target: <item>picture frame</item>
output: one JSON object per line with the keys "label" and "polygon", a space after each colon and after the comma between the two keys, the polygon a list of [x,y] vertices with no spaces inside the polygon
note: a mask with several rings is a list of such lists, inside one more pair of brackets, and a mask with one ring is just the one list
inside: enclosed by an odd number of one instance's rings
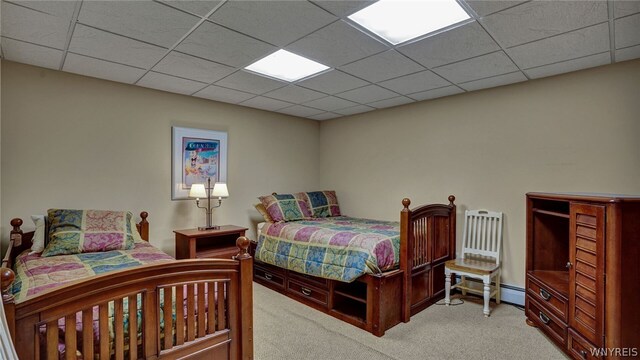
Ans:
{"label": "picture frame", "polygon": [[219,182],[226,182],[227,174],[227,132],[173,126],[172,131],[172,200],[188,199],[189,190],[194,183],[206,183],[207,178],[211,178],[212,183]]}

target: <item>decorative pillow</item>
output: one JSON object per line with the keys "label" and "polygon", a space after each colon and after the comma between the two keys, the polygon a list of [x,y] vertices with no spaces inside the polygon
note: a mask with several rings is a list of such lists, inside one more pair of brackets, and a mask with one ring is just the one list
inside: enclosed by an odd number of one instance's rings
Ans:
{"label": "decorative pillow", "polygon": [[45,215],[31,215],[31,218],[34,223],[35,227],[34,236],[33,234],[32,242],[31,253],[40,253],[44,250],[45,246],[45,234],[46,226]]}
{"label": "decorative pillow", "polygon": [[273,222],[290,221],[306,219],[311,218],[311,213],[304,193],[297,193],[295,194],[276,194],[258,197],[259,199],[266,209]]}
{"label": "decorative pillow", "polygon": [[341,212],[338,204],[337,197],[335,191],[316,191],[312,192],[308,192],[304,193],[308,200],[309,206],[311,209],[313,216],[317,218],[324,217],[341,216]]}
{"label": "decorative pillow", "polygon": [[274,222],[273,220],[267,211],[265,207],[262,203],[258,203],[254,205],[254,206],[259,213],[263,216],[265,222]]}
{"label": "decorative pillow", "polygon": [[48,211],[49,227],[49,242],[42,253],[43,257],[58,255],[82,253],[132,249],[135,241],[142,241],[135,226],[132,213],[119,211],[85,210],[52,209]]}

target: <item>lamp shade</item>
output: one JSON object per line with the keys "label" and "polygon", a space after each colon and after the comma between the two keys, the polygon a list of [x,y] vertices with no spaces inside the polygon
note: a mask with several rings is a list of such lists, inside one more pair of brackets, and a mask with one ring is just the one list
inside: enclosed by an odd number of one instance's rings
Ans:
{"label": "lamp shade", "polygon": [[193,184],[191,187],[189,194],[189,197],[198,198],[207,198],[207,195],[204,184]]}
{"label": "lamp shade", "polygon": [[226,183],[221,183],[219,182],[214,185],[212,193],[212,197],[218,197],[225,198],[229,196],[228,188],[227,187]]}

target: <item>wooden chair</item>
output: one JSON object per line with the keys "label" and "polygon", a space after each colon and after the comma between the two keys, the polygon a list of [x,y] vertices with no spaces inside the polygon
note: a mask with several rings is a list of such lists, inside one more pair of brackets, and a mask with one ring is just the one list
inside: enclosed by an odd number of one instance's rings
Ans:
{"label": "wooden chair", "polygon": [[[486,318],[490,315],[489,300],[495,295],[496,303],[500,304],[500,257],[502,238],[502,213],[483,210],[466,210],[465,215],[465,222],[463,236],[463,246],[461,256],[457,259],[446,261],[445,266],[445,305],[450,305],[450,289],[459,288],[465,296],[467,291],[484,296],[483,312]],[[466,277],[481,279],[484,285],[482,291],[468,286]],[[451,285],[451,272],[461,275],[461,281],[457,284]],[[495,288],[491,290],[491,282],[495,277]]]}

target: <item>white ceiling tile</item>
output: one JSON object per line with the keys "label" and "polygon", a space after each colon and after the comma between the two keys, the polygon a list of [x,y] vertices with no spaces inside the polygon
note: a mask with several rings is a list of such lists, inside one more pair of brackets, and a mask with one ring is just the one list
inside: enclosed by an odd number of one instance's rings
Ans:
{"label": "white ceiling tile", "polygon": [[603,0],[595,1],[573,1],[533,1],[511,8],[483,18],[481,21],[498,42],[507,47],[513,46],[540,39],[605,21],[608,19],[607,1]]}
{"label": "white ceiling tile", "polygon": [[247,92],[253,93],[257,95],[285,86],[286,83],[243,71],[239,71],[217,82],[216,85]]}
{"label": "white ceiling tile", "polygon": [[263,57],[276,51],[277,48],[263,42],[227,29],[215,24],[206,22],[202,24],[181,43],[176,49],[181,52],[197,56],[235,67],[244,67]]}
{"label": "white ceiling tile", "polygon": [[175,93],[184,94],[188,95],[196,92],[206,86],[206,84],[176,77],[153,72],[148,72],[141,80],[137,82],[137,85]]}
{"label": "white ceiling tile", "polygon": [[251,98],[256,95],[244,92],[226,88],[213,85],[211,85],[192,95],[198,97],[213,100],[236,104]]}
{"label": "white ceiling tile", "polygon": [[347,91],[336,95],[336,96],[359,103],[368,103],[377,101],[387,99],[398,96],[398,94],[383,88],[376,85],[369,85],[364,87]]}
{"label": "white ceiling tile", "polygon": [[433,99],[446,96],[458,94],[465,91],[455,86],[448,86],[442,88],[430,90],[408,95],[410,97],[418,101]]}
{"label": "white ceiling tile", "polygon": [[268,97],[290,102],[295,103],[300,103],[309,101],[317,99],[326,96],[325,94],[312,90],[311,90],[294,85],[289,85],[269,92],[263,95]]}
{"label": "white ceiling tile", "polygon": [[209,13],[213,9],[221,3],[221,1],[215,0],[205,0],[201,1],[187,0],[162,0],[162,2],[183,10],[203,17]]}
{"label": "white ceiling tile", "polygon": [[331,67],[337,67],[379,52],[383,51],[388,48],[387,46],[349,25],[343,21],[338,21],[301,39],[286,47],[286,49],[297,54],[314,60]]}
{"label": "white ceiling tile", "polygon": [[231,67],[177,52],[173,50],[153,68],[154,71],[202,82],[211,83],[220,79],[232,73],[236,70]]}
{"label": "white ceiling tile", "polygon": [[239,105],[251,107],[271,111],[275,111],[283,108],[292,106],[294,104],[274,99],[268,98],[261,96],[257,96],[241,103]]}
{"label": "white ceiling tile", "polygon": [[510,1],[488,0],[464,0],[478,15],[482,17],[519,4],[525,1]]}
{"label": "white ceiling tile", "polygon": [[323,98],[311,101],[304,104],[305,105],[311,107],[328,111],[332,111],[338,109],[342,109],[348,107],[359,105],[359,104],[343,99],[332,96],[328,96]]}
{"label": "white ceiling tile", "polygon": [[493,77],[477,80],[465,83],[459,84],[459,86],[468,91],[478,90],[506,85],[524,81],[528,80],[522,72],[518,71],[512,73],[500,75]]}
{"label": "white ceiling tile", "polygon": [[616,18],[633,14],[640,12],[640,1],[636,0],[613,0],[614,11],[614,15]]}
{"label": "white ceiling tile", "polygon": [[75,7],[80,1],[64,0],[66,1],[38,0],[28,0],[24,1],[20,0],[11,0],[11,3],[42,12],[58,17],[70,22],[73,16]]}
{"label": "white ceiling tile", "polygon": [[319,114],[324,112],[324,111],[300,105],[295,105],[290,107],[278,110],[278,112],[279,112],[295,116],[304,117],[308,117]]}
{"label": "white ceiling tile", "polygon": [[143,68],[147,68],[151,66],[161,59],[166,52],[163,48],[130,39],[95,29],[77,24],[69,47],[69,51],[79,54],[107,60],[124,64]]}
{"label": "white ceiling tile", "polygon": [[549,38],[514,47],[507,51],[515,63],[522,69],[526,69],[594,54],[610,50],[609,39],[609,27],[607,22],[597,25],[570,32]]}
{"label": "white ceiling tile", "polygon": [[369,83],[367,82],[352,76],[336,70],[332,70],[297,83],[299,85],[329,94],[333,94],[361,87]]}
{"label": "white ceiling tile", "polygon": [[284,46],[336,20],[336,17],[306,1],[228,1],[209,18],[217,23],[242,33],[262,40],[280,47]]}
{"label": "white ceiling tile", "polygon": [[602,53],[566,61],[543,66],[525,70],[525,73],[532,79],[545,77],[593,67],[612,63],[611,62],[611,56],[609,51]]}
{"label": "white ceiling tile", "polygon": [[63,51],[23,42],[5,38],[2,38],[1,42],[4,59],[8,60],[57,70],[59,67],[62,59]]}
{"label": "white ceiling tile", "polygon": [[466,82],[517,71],[518,69],[508,57],[501,51],[497,52],[470,59],[447,65],[433,69],[437,74],[454,83]]}
{"label": "white ceiling tile", "polygon": [[470,23],[426,38],[400,47],[397,50],[425,66],[430,68],[477,56],[499,50],[500,48],[484,29],[476,22]]}
{"label": "white ceiling tile", "polygon": [[340,70],[351,74],[363,79],[373,82],[377,82],[424,70],[424,68],[394,50],[389,50],[349,64],[341,67]]}
{"label": "white ceiling tile", "polygon": [[331,112],[327,112],[323,113],[311,116],[309,118],[316,120],[326,120],[333,119],[339,117],[343,116],[342,115],[333,113]]}
{"label": "white ceiling tile", "polygon": [[640,45],[636,46],[630,47],[624,49],[616,50],[615,53],[616,62],[625,61],[633,59],[640,58]]}
{"label": "white ceiling tile", "polygon": [[387,99],[370,103],[366,104],[369,106],[374,107],[379,109],[402,105],[409,103],[414,102],[414,100],[410,98],[404,96],[394,97],[396,98]]}
{"label": "white ceiling tile", "polygon": [[615,20],[615,43],[616,49],[619,49],[640,44],[640,14],[630,16]]}
{"label": "white ceiling tile", "polygon": [[427,70],[422,72],[405,76],[398,78],[382,82],[377,84],[401,94],[408,94],[451,85],[451,83],[445,80],[431,71]]}
{"label": "white ceiling tile", "polygon": [[146,70],[97,59],[71,53],[68,53],[62,70],[68,72],[124,83],[132,84],[142,76]]}
{"label": "white ceiling tile", "polygon": [[57,49],[64,50],[66,43],[67,36],[70,25],[69,19],[65,19],[15,5],[2,1],[1,8],[2,17],[1,28],[2,36],[39,45],[42,45]]}
{"label": "white ceiling tile", "polygon": [[167,48],[172,46],[198,22],[199,18],[152,1],[84,1],[78,19],[80,23],[121,35]]}
{"label": "white ceiling tile", "polygon": [[333,112],[343,115],[352,115],[360,113],[362,113],[370,111],[375,110],[375,108],[364,105],[358,105],[356,106],[355,106],[343,109],[336,110]]}
{"label": "white ceiling tile", "polygon": [[351,0],[347,1],[325,0],[312,0],[312,2],[320,6],[335,15],[341,17],[346,17],[372,4],[378,0]]}

